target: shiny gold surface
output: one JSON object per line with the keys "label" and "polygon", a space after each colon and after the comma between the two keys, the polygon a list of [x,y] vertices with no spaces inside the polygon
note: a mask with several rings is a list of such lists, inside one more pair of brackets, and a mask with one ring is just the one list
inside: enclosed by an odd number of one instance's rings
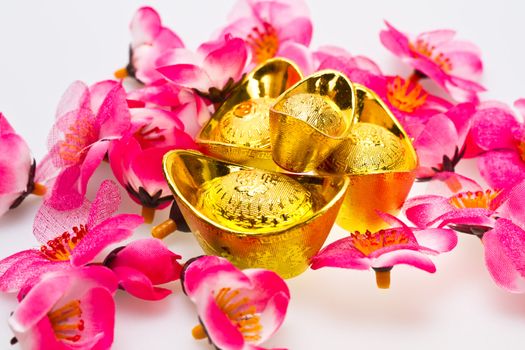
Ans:
{"label": "shiny gold surface", "polygon": [[345,176],[305,176],[276,173],[252,168],[210,158],[197,152],[177,150],[166,153],[164,160],[164,172],[183,215],[205,253],[226,257],[240,268],[259,267],[273,270],[286,278],[298,275],[308,267],[310,259],[319,251],[333,225],[349,182]]}
{"label": "shiny gold surface", "polygon": [[355,102],[354,89],[352,83],[341,73],[334,71],[321,71],[302,80],[281,95],[270,110],[270,131],[273,160],[281,167],[289,171],[299,173],[311,171],[318,167],[328,156],[348,135],[355,120],[354,114]]}
{"label": "shiny gold surface", "polygon": [[375,93],[359,84],[355,84],[356,98],[356,111],[358,122],[353,128],[349,137],[343,142],[336,149],[320,167],[321,172],[348,174],[350,178],[350,186],[337,220],[338,224],[349,231],[374,231],[383,228],[385,224],[376,214],[376,210],[393,214],[397,213],[408,195],[415,178],[414,170],[417,166],[417,156],[410,140],[397,120],[388,108]]}
{"label": "shiny gold surface", "polygon": [[242,164],[253,164],[264,168],[277,169],[271,158],[269,124],[269,109],[278,96],[302,78],[302,75],[297,67],[289,61],[279,58],[275,58],[267,61],[253,70],[244,80],[242,84],[233,91],[230,96],[220,107],[201,131],[196,140],[206,153],[218,158]]}

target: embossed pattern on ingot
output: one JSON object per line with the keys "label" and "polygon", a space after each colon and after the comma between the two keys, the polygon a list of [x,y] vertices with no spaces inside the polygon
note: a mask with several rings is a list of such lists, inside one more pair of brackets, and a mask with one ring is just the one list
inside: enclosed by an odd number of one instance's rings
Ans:
{"label": "embossed pattern on ingot", "polygon": [[297,223],[313,214],[314,210],[314,205],[311,193],[298,182],[288,176],[254,169],[255,170],[243,170],[207,181],[200,186],[198,191],[196,208],[209,218],[228,228],[250,233],[271,232]]}
{"label": "embossed pattern on ingot", "polygon": [[219,122],[218,126],[215,130],[215,141],[255,148],[270,148],[269,118],[269,110],[275,99],[267,97],[262,97],[242,102],[236,105],[223,116]]}
{"label": "embossed pattern on ingot", "polygon": [[339,136],[346,131],[347,126],[339,108],[333,101],[328,98],[318,94],[304,93],[301,93],[291,96],[286,99],[282,105],[281,112],[302,120],[319,130],[328,135],[335,137]]}
{"label": "embossed pattern on ingot", "polygon": [[354,126],[348,139],[343,142],[329,158],[326,166],[330,171],[334,171],[338,173],[355,174],[364,174],[373,173],[381,171],[391,171],[403,164],[405,156],[405,149],[400,139],[393,133],[384,127],[369,123],[360,122]]}

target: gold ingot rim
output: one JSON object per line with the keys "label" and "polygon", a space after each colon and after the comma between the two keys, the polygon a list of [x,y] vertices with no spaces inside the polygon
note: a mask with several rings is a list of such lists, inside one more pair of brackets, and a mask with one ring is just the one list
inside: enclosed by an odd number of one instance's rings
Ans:
{"label": "gold ingot rim", "polygon": [[[356,95],[356,105],[355,113],[357,121],[355,125],[362,123],[367,123],[382,126],[374,122],[364,121],[361,120],[362,115],[361,113],[367,100],[372,100],[378,104],[384,114],[382,118],[383,123],[391,123],[392,127],[386,129],[396,135],[404,147],[405,152],[405,157],[404,166],[397,169],[382,170],[378,169],[365,172],[337,172],[332,170],[326,164],[331,156],[337,153],[337,147],[324,163],[323,162],[317,170],[320,174],[326,175],[333,174],[343,174],[351,176],[364,176],[377,174],[394,173],[412,173],[418,168],[418,157],[412,141],[397,118],[386,104],[374,91],[359,83],[354,83]],[[360,93],[367,97],[359,97]],[[343,146],[345,141],[340,145]]]}
{"label": "gold ingot rim", "polygon": [[[357,122],[356,116],[354,111],[356,104],[355,84],[343,73],[332,69],[325,69],[305,77],[292,86],[280,95],[276,100],[272,108],[270,108],[270,113],[275,113],[281,115],[287,115],[293,118],[298,122],[303,124],[308,127],[313,129],[327,138],[335,140],[344,140],[350,132],[352,127]],[[309,80],[312,80],[320,77],[324,75],[333,75],[343,79],[348,85],[352,93],[350,96],[351,101],[350,103],[352,111],[352,116],[348,122],[346,129],[340,136],[333,136],[328,134],[311,124],[305,121],[275,109],[276,106],[283,100],[289,97],[289,93],[292,92]]]}
{"label": "gold ingot rim", "polygon": [[[218,159],[205,155],[197,151],[187,150],[173,150],[168,152],[164,155],[163,162],[163,172],[170,188],[175,195],[190,209],[191,213],[195,215],[200,219],[222,231],[230,233],[240,237],[268,237],[277,236],[290,230],[299,228],[307,225],[312,221],[322,216],[338,202],[345,195],[350,183],[349,177],[340,175],[306,175],[277,172],[271,171]],[[185,154],[191,156],[203,158],[207,161],[222,163],[228,166],[238,167],[238,170],[262,170],[268,172],[290,177],[301,183],[297,178],[321,178],[319,179],[336,178],[344,182],[341,187],[333,197],[311,215],[302,220],[288,226],[278,228],[272,232],[257,232],[251,233],[230,228],[222,225],[208,217],[195,208],[180,191],[170,175],[173,158],[180,154]]]}
{"label": "gold ingot rim", "polygon": [[[292,69],[293,73],[297,74],[299,81],[303,80],[303,74],[297,64],[290,60],[280,57],[274,57],[256,66],[249,74],[245,76],[241,84],[232,91],[228,99],[216,110],[208,121],[201,129],[195,139],[196,143],[202,146],[209,151],[208,146],[212,147],[217,146],[243,152],[245,151],[250,153],[249,159],[255,159],[257,158],[271,160],[271,147],[265,148],[250,147],[238,144],[216,140],[209,138],[209,132],[206,132],[210,124],[219,122],[222,117],[229,111],[227,101],[235,97],[242,92],[247,90],[247,86],[251,81],[256,80],[255,76],[269,66],[279,64],[286,66],[288,69]],[[240,99],[234,102],[234,106],[244,101],[267,96],[253,96],[249,94],[251,98],[245,99]],[[283,89],[275,99],[277,98],[288,89]],[[218,157],[222,155],[220,155],[212,154]]]}

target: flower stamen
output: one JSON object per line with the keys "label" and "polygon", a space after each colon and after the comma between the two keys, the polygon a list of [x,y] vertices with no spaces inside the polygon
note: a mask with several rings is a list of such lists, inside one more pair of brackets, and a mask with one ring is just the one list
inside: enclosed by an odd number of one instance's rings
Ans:
{"label": "flower stamen", "polygon": [[413,243],[413,238],[408,235],[404,230],[391,229],[387,230],[383,230],[373,233],[367,230],[364,234],[357,231],[351,234],[353,246],[367,256],[374,252],[384,247],[407,244]]}
{"label": "flower stamen", "polygon": [[276,29],[270,24],[264,21],[262,30],[257,27],[252,28],[252,33],[247,36],[247,42],[252,49],[253,55],[256,63],[261,63],[265,61],[270,58],[274,57],[277,53],[279,46],[279,40]]}
{"label": "flower stamen", "polygon": [[409,49],[414,57],[421,55],[425,56],[439,66],[443,71],[449,73],[452,69],[452,65],[449,58],[442,53],[436,53],[436,47],[428,43],[421,39],[417,39],[415,43],[409,43]]}
{"label": "flower stamen", "polygon": [[390,103],[397,109],[404,112],[411,113],[421,106],[425,103],[428,95],[420,84],[416,82],[412,82],[409,80],[405,80],[398,76],[387,83],[387,97]]}
{"label": "flower stamen", "polygon": [[85,236],[88,233],[86,225],[80,225],[72,228],[73,234],[72,236],[69,232],[64,232],[63,234],[52,240],[48,241],[46,245],[41,246],[40,251],[46,258],[52,261],[65,261],[69,260],[71,255],[72,251],[76,246]]}
{"label": "flower stamen", "polygon": [[96,140],[96,134],[91,121],[89,117],[81,114],[68,129],[64,136],[64,140],[58,141],[58,153],[62,159],[67,164],[74,164],[81,160],[84,150],[92,143]]}
{"label": "flower stamen", "polygon": [[262,326],[260,322],[260,317],[257,312],[257,309],[255,305],[250,305],[250,299],[247,297],[243,297],[240,290],[233,290],[230,288],[222,288],[215,296],[216,303],[221,310],[225,313],[232,323],[241,333],[246,341],[257,341],[261,339]]}
{"label": "flower stamen", "polygon": [[469,191],[460,193],[454,196],[449,199],[449,203],[453,206],[459,209],[474,208],[488,209],[492,209],[492,202],[496,196],[501,192],[488,189],[485,191],[479,191],[473,192]]}
{"label": "flower stamen", "polygon": [[80,300],[74,300],[57,309],[52,311],[47,315],[50,321],[54,333],[57,339],[62,340],[67,340],[73,342],[78,342],[81,338],[81,333],[85,328],[84,320],[81,318],[82,314],[82,311],[80,307]]}

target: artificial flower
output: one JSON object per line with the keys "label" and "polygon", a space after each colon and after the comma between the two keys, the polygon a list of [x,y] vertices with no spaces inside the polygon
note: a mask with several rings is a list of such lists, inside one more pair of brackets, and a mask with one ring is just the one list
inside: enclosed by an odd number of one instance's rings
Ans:
{"label": "artificial flower", "polygon": [[200,324],[193,329],[193,336],[198,339],[206,337],[216,348],[234,350],[264,349],[258,345],[265,341],[275,333],[284,320],[290,297],[289,290],[283,279],[273,272],[261,269],[247,269],[242,271],[233,266],[230,262],[223,258],[212,256],[204,256],[186,263],[181,280],[185,292],[196,305],[199,316]]}
{"label": "artificial flower", "polygon": [[69,168],[76,168],[76,170],[69,170],[70,174],[77,174],[77,181],[73,182],[68,190],[73,194],[79,194],[80,200],[63,203],[51,197],[51,203],[62,209],[69,209],[65,205],[72,207],[82,204],[81,198],[85,195],[88,181],[105,156],[111,141],[120,138],[130,127],[130,115],[127,105],[125,91],[119,83],[110,80],[100,82],[88,88],[83,82],[76,82],[71,85],[62,98],[57,111],[57,119],[49,136],[49,154],[55,167],[63,171]]}
{"label": "artificial flower", "polygon": [[412,40],[387,22],[387,30],[381,31],[380,37],[381,41],[386,48],[411,66],[415,71],[415,77],[421,76],[430,78],[450,94],[454,99],[461,101],[478,102],[477,94],[485,90],[481,85],[476,82],[480,78],[483,68],[479,49],[471,43],[463,41],[454,40],[455,31],[449,30],[439,30],[421,33]]}
{"label": "artificial flower", "polygon": [[498,286],[508,291],[521,293],[525,292],[525,231],[520,227],[514,224],[509,219],[501,218],[495,222],[494,228],[486,232],[481,236],[484,248],[486,266],[493,279]]}
{"label": "artificial flower", "polygon": [[46,187],[41,183],[35,182],[36,164],[32,157],[28,146],[22,137],[16,133],[2,113],[0,113],[0,212],[0,217],[10,209],[17,208],[30,193],[41,195],[46,193]]}
{"label": "artificial flower", "polygon": [[[42,274],[48,271],[70,269],[88,264],[105,248],[111,244],[121,241],[131,236],[133,230],[143,222],[142,216],[128,214],[121,214],[113,216],[120,203],[120,197],[117,185],[110,180],[106,180],[101,185],[92,204],[86,198],[80,207],[64,211],[57,210],[46,201],[41,206],[34,221],[33,232],[37,240],[41,245],[40,249],[30,249],[19,252],[0,261],[0,292],[13,292],[19,290],[26,284],[30,284]],[[58,189],[61,188],[61,182],[68,179],[57,179]]]}
{"label": "artificial flower", "polygon": [[173,199],[173,196],[164,177],[162,170],[162,160],[165,153],[174,148],[189,149],[195,149],[194,142],[189,138],[181,138],[175,139],[176,143],[168,147],[158,147],[143,149],[138,141],[134,137],[128,136],[111,144],[109,152],[109,159],[111,168],[115,176],[121,185],[125,188],[132,199],[143,207],[142,213],[146,222],[150,224],[153,220],[155,210],[164,208],[170,205]]}
{"label": "artificial flower", "polygon": [[411,134],[414,139],[413,144],[416,150],[419,160],[419,164],[416,174],[419,179],[427,178],[431,178],[438,172],[454,172],[455,167],[462,158],[465,150],[465,142],[470,128],[471,118],[475,111],[474,105],[470,103],[463,103],[455,106],[446,112],[437,114],[431,117],[426,122],[418,124],[414,123],[410,126]]}
{"label": "artificial flower", "polygon": [[155,286],[180,279],[179,278],[182,267],[178,261],[181,257],[168,249],[160,240],[154,238],[135,240],[124,247],[118,248],[108,255],[103,264],[112,269],[118,278],[120,287],[132,295],[138,298],[148,300],[160,300],[171,294],[171,290]]}
{"label": "artificial flower", "polygon": [[410,228],[395,218],[383,215],[389,223],[396,226],[387,229],[383,229],[373,233],[368,230],[364,233],[358,232],[350,233],[349,237],[343,238],[330,244],[321,250],[312,260],[311,269],[318,269],[324,267],[334,267],[363,270],[373,269],[376,274],[376,281],[379,288],[389,288],[390,282],[390,272],[395,265],[404,264],[412,266],[431,273],[436,272],[436,267],[428,255],[434,255],[452,250],[457,245],[457,236],[451,229],[433,228],[423,230]]}
{"label": "artificial flower", "polygon": [[157,60],[169,49],[185,47],[182,40],[172,31],[169,28],[162,26],[161,19],[157,12],[152,7],[141,7],[135,14],[130,24],[130,29],[132,37],[129,52],[129,64],[124,68],[115,72],[116,78],[122,78],[130,76],[145,84],[151,83],[163,77],[156,71],[157,65]]}
{"label": "artificial flower", "polygon": [[249,47],[253,64],[260,64],[273,57],[284,57],[296,62],[301,69],[311,65],[311,56],[308,49],[312,36],[313,27],[309,15],[309,11],[304,1],[262,0],[240,0],[234,7],[229,17],[229,24],[220,31],[220,36],[231,35],[244,39]]}
{"label": "artificial flower", "polygon": [[215,41],[207,42],[199,46],[196,53],[190,51],[182,48],[170,50],[163,55],[158,61],[159,67],[157,70],[167,79],[175,84],[194,90],[213,103],[219,103],[223,102],[230,92],[239,82],[242,78],[247,59],[247,51],[245,42],[242,39],[227,36]]}
{"label": "artificial flower", "polygon": [[161,109],[173,112],[173,114],[178,120],[182,122],[184,132],[194,138],[209,119],[211,115],[209,108],[204,99],[192,90],[179,87],[164,80],[130,92],[128,95],[128,104],[132,104],[135,108],[144,107],[156,109]]}
{"label": "artificial flower", "polygon": [[9,319],[9,325],[16,337],[12,339],[11,344],[19,343],[21,349],[42,350],[99,350],[110,349],[113,340],[115,316],[115,307],[113,296],[117,288],[116,278],[110,270],[101,266],[91,266],[68,271],[57,271],[44,274],[38,282],[26,294],[21,296],[20,304]]}
{"label": "artificial flower", "polygon": [[[507,106],[501,103],[495,102],[485,102],[480,105],[477,112],[473,117],[472,126],[469,139],[472,148],[479,150],[478,167],[482,176],[490,186],[501,189],[511,187],[525,179],[525,125],[517,119],[512,110]],[[525,100],[518,100],[515,104],[519,109],[520,105],[524,104]]]}
{"label": "artificial flower", "polygon": [[[502,190],[496,189],[484,189],[478,184],[467,178],[454,174],[453,181],[460,182],[459,186],[454,185],[449,187],[462,189],[454,193],[450,191],[448,195],[426,195],[418,196],[408,199],[404,205],[404,211],[408,219],[419,227],[428,227],[436,225],[442,227],[446,225],[460,231],[475,234],[480,234],[493,227],[499,218],[505,218],[511,220],[517,225],[525,228],[525,218],[523,214],[525,193],[525,180],[513,187]],[[450,182],[450,178],[445,180]]]}

